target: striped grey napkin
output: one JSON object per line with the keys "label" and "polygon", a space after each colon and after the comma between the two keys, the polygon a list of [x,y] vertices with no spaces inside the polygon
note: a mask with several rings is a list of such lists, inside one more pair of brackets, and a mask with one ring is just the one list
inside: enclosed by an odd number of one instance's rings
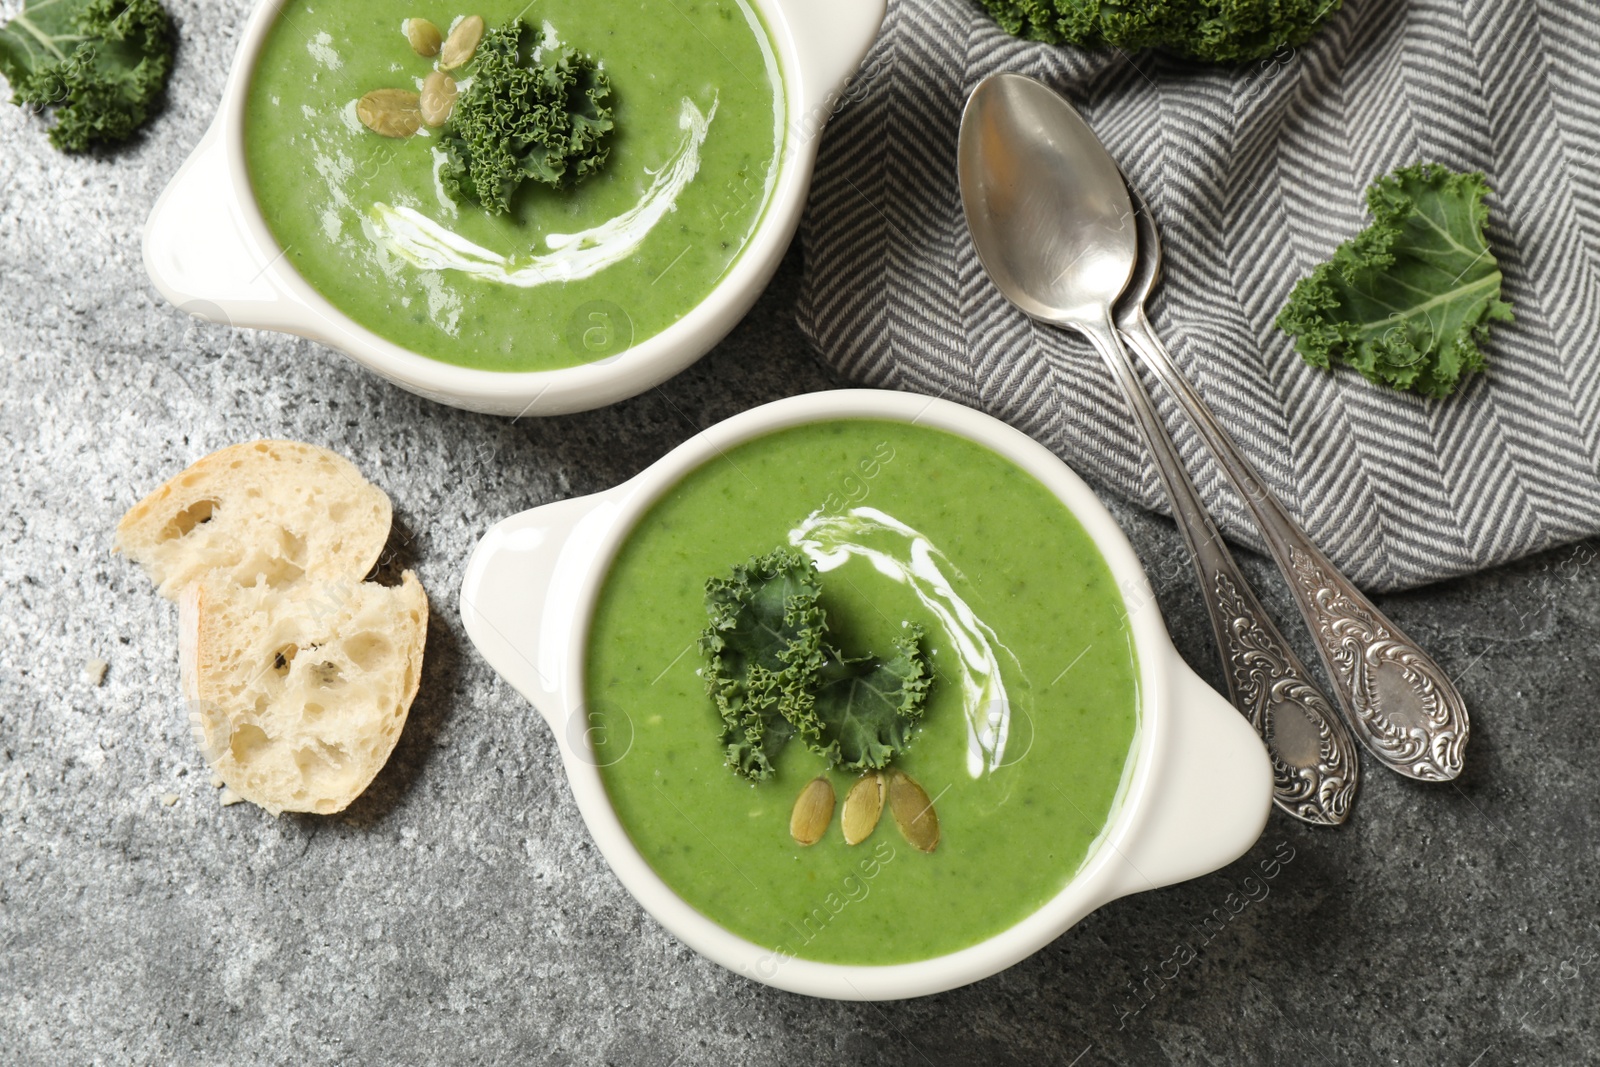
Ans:
{"label": "striped grey napkin", "polygon": [[[987,410],[1035,436],[1084,473],[1154,509],[1166,503],[1114,385],[1088,346],[1062,332],[1034,326],[991,288],[965,231],[954,164],[960,112],[969,89],[987,73],[1012,70],[1046,79],[1075,102],[1151,203],[1165,235],[1167,273],[1152,314],[1158,332],[1265,478],[1336,562],[1364,587],[1390,591],[1460,574],[1600,532],[1600,54],[1595,0],[1352,0],[1308,45],[1240,70],[1209,68],[1159,55],[1086,52],[1011,39],[971,0],[892,0],[883,33],[826,133],[804,230],[806,269],[799,323],[833,365],[859,382],[944,396]],[[1349,370],[1329,375],[1306,366],[1272,322],[1297,280],[1365,225],[1364,189],[1371,178],[1418,159],[1486,173],[1492,187],[1490,236],[1518,321],[1495,327],[1488,368],[1448,401],[1430,401],[1373,386]],[[1168,397],[1156,398],[1207,502],[1230,538],[1260,548],[1256,531]]]}

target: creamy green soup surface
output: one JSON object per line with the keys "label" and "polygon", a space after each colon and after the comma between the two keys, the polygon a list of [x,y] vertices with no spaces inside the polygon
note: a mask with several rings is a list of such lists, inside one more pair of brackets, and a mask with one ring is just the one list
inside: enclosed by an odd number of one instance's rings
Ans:
{"label": "creamy green soup surface", "polygon": [[[749,0],[406,0],[284,0],[253,72],[246,109],[245,156],[255,197],[286,259],[322,295],[361,325],[398,345],[445,362],[493,370],[524,371],[571,366],[611,356],[669,327],[706,296],[744,250],[770,199],[782,146],[784,102],[775,52]],[[509,216],[493,216],[476,204],[452,202],[436,180],[436,129],[403,139],[381,137],[358,122],[354,103],[374,88],[418,89],[436,61],[415,54],[402,28],[409,17],[428,18],[442,29],[473,13],[495,27],[519,15],[534,32],[597,57],[610,77],[615,125],[603,172],[567,190],[525,182]]]}
{"label": "creamy green soup surface", "polygon": [[[784,430],[747,442],[692,472],[643,516],[612,562],[589,630],[586,705],[603,781],[624,828],[653,869],[686,901],[723,927],[771,950],[773,968],[790,956],[835,963],[892,965],[963,949],[1016,924],[1057,894],[1082,866],[1114,812],[1129,764],[1139,718],[1138,669],[1120,593],[1102,556],[1070,511],[1031,475],[975,443],[936,429],[880,420],[836,420]],[[802,848],[789,835],[790,809],[803,786],[826,768],[802,743],[787,744],[773,778],[755,785],[725,767],[718,714],[704,690],[697,637],[706,624],[704,581],[779,545],[796,547],[817,560],[832,638],[848,649],[886,653],[907,622],[924,627],[936,677],[917,737],[895,764],[922,784],[934,802],[943,836],[931,854],[910,847],[886,811],[872,837],[847,846],[836,816],[821,842]],[[855,776],[831,772],[841,801]]]}

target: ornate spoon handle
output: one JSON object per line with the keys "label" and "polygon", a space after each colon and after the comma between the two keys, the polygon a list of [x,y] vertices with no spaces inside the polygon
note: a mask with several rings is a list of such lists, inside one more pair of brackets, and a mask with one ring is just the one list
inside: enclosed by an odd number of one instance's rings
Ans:
{"label": "ornate spoon handle", "polygon": [[1274,801],[1279,807],[1306,822],[1336,826],[1347,818],[1359,778],[1356,743],[1255,597],[1210,518],[1125,348],[1108,325],[1104,337],[1085,329],[1109,365],[1140,428],[1173,507],[1174,517],[1193,559],[1227,675],[1230,699],[1266,742],[1274,772]]}
{"label": "ornate spoon handle", "polygon": [[1154,373],[1178,399],[1231,484],[1246,503],[1293,592],[1314,637],[1342,710],[1357,737],[1382,764],[1414,779],[1438,781],[1453,779],[1461,772],[1470,723],[1463,699],[1443,670],[1419,646],[1392,624],[1319,550],[1241,454],[1156,336],[1141,307],[1121,316],[1118,326]]}

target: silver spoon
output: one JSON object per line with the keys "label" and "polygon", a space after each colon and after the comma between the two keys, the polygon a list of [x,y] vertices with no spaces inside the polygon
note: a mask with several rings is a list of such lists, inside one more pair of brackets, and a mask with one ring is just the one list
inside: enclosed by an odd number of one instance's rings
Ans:
{"label": "silver spoon", "polygon": [[1387,767],[1411,778],[1435,781],[1450,780],[1460,775],[1470,723],[1462,696],[1438,664],[1388,619],[1325,557],[1239,451],[1154,333],[1143,309],[1161,269],[1161,247],[1158,229],[1143,199],[1128,185],[1138,208],[1136,223],[1141,254],[1139,269],[1116,314],[1117,325],[1145,363],[1180,402],[1231,485],[1249,508],[1272,554],[1289,583],[1315,641],[1345,716],[1366,748]]}
{"label": "silver spoon", "polygon": [[1338,825],[1347,817],[1359,774],[1354,741],[1255,598],[1206,512],[1113,324],[1113,305],[1129,283],[1140,250],[1128,191],[1116,166],[1068,102],[1039,82],[1016,75],[995,75],[975,87],[962,118],[957,166],[964,208],[979,258],[1005,297],[1038,321],[1079,331],[1100,351],[1131,409],[1172,503],[1174,517],[1194,559],[1218,644],[1224,656],[1232,701],[1267,742],[1274,769],[1276,804],[1307,822]]}

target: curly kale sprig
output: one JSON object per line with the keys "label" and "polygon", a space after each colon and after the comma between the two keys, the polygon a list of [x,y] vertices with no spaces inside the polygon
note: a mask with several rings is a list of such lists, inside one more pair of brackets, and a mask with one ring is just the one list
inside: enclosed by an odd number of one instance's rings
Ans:
{"label": "curly kale sprig", "polygon": [[1452,393],[1465,375],[1485,367],[1486,357],[1479,345],[1487,338],[1490,322],[1512,320],[1511,306],[1501,298],[1502,274],[1485,238],[1488,186],[1482,173],[1458,173],[1436,164],[1419,164],[1400,169],[1374,182],[1366,196],[1373,224],[1337,249],[1332,258],[1298,283],[1275,324],[1293,337],[1305,362],[1326,370],[1335,362],[1347,363],[1375,383],[1443,399]]}
{"label": "curly kale sprig", "polygon": [[598,173],[608,158],[607,136],[613,128],[609,78],[593,58],[561,44],[535,44],[531,29],[519,19],[485,33],[467,72],[473,79],[456,104],[444,131],[441,181],[453,199],[475,201],[493,214],[510,213],[513,196],[525,180],[556,187],[567,187]]}
{"label": "curly kale sprig", "polygon": [[11,86],[14,104],[52,111],[55,122],[48,133],[52,144],[65,151],[82,152],[94,144],[110,144],[128,140],[153,114],[171,71],[174,36],[169,15],[158,0],[34,0],[0,29],[0,70]]}
{"label": "curly kale sprig", "polygon": [[1231,64],[1267,57],[1284,46],[1299,47],[1340,7],[1340,0],[1145,0],[982,0],[1004,30],[1013,34],[1050,43],[1131,50],[1158,48],[1209,62]]}
{"label": "curly kale sprig", "polygon": [[910,743],[913,728],[920,722],[932,675],[920,627],[912,626],[895,644],[895,655],[886,661],[873,656],[849,657],[823,641],[828,625],[820,603],[821,587],[814,565],[799,553],[782,548],[733,568],[730,578],[711,578],[705,589],[710,624],[700,637],[707,689],[721,716],[727,764],[741,775],[759,782],[771,777],[779,751],[795,736],[831,765],[854,771],[883,768]]}
{"label": "curly kale sprig", "polygon": [[706,685],[723,721],[728,763],[746,777],[762,781],[771,775],[775,757],[795,731],[794,723],[811,721],[817,679],[826,659],[822,643],[827,621],[819,603],[821,592],[814,565],[797,553],[780,550],[733,568],[730,578],[712,578],[706,584],[706,601],[710,622],[699,643],[707,662]]}

